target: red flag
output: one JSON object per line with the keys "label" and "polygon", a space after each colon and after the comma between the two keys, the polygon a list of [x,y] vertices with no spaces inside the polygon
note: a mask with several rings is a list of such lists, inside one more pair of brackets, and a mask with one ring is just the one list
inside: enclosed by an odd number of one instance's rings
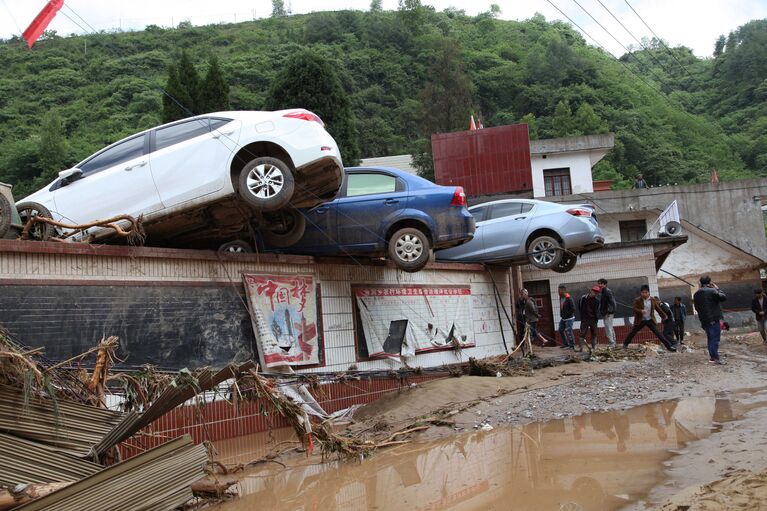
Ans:
{"label": "red flag", "polygon": [[711,173],[711,183],[716,184],[719,182],[718,174],[716,169],[714,168]]}
{"label": "red flag", "polygon": [[23,33],[23,37],[27,42],[30,49],[47,27],[64,4],[64,0],[49,0],[48,2]]}
{"label": "red flag", "polygon": [[470,121],[469,130],[472,131],[477,129],[474,118],[473,113],[470,118]]}

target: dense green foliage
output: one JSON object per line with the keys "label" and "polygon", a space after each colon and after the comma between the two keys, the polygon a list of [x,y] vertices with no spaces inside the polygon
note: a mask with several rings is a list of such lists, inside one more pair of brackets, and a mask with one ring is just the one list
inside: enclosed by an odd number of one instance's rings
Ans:
{"label": "dense green foliage", "polygon": [[274,79],[264,106],[267,110],[279,110],[300,107],[308,109],[320,116],[329,132],[336,141],[346,164],[356,165],[360,158],[360,150],[358,144],[358,136],[350,106],[350,102],[335,71],[325,59],[311,51],[305,50],[297,53],[288,60],[279,75]]}
{"label": "dense green foliage", "polygon": [[168,76],[162,96],[163,103],[162,122],[165,123],[204,113],[229,110],[229,87],[222,73],[216,57],[212,56],[209,60],[207,73],[201,78],[190,58],[184,50],[177,64],[170,64],[167,71]]}
{"label": "dense green foliage", "polygon": [[415,0],[405,0],[398,11],[380,11],[380,2],[371,2],[372,12],[346,11],[287,16],[282,2],[274,2],[275,17],[246,23],[197,27],[185,23],[169,30],[152,25],[142,32],[60,37],[48,32],[30,51],[18,37],[0,44],[0,62],[5,70],[0,80],[0,181],[15,183],[17,198],[103,146],[163,121],[163,92],[170,65],[179,71],[184,50],[192,66],[201,72],[214,57],[228,88],[232,109],[261,109],[266,105],[275,81],[291,58],[309,48],[333,69],[348,100],[358,134],[359,155],[366,157],[412,152],[428,173],[428,135],[434,130],[467,129],[469,111],[479,113],[486,127],[523,121],[530,123],[531,136],[541,138],[609,131],[616,132],[616,148],[596,169],[596,178],[612,178],[625,185],[640,170],[651,184],[704,181],[715,166],[721,179],[767,175],[767,20],[752,21],[712,45],[717,57],[699,60],[685,47],[666,49],[657,41],[650,41],[622,63],[590,45],[566,23],[548,22],[540,15],[523,22],[497,20],[497,6],[473,18],[453,9],[437,12]]}

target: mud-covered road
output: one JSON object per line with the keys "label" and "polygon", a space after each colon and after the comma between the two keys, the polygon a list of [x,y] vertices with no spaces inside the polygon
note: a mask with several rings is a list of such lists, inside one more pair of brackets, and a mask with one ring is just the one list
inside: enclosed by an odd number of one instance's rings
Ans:
{"label": "mud-covered road", "polygon": [[[266,464],[246,472],[240,482],[241,497],[221,505],[221,509],[251,509],[257,504],[267,509],[573,509],[649,509],[665,505],[664,510],[689,509],[757,509],[767,504],[758,488],[767,467],[767,349],[757,334],[726,335],[721,351],[726,354],[727,366],[709,365],[702,336],[687,338],[692,350],[675,354],[649,350],[646,358],[605,363],[576,363],[536,370],[532,376],[506,377],[459,377],[430,382],[360,409],[349,431],[364,435],[366,431],[386,429],[393,431],[422,417],[441,416],[449,423],[414,435],[410,443],[381,451],[366,460],[325,463],[296,454],[280,459],[285,466]],[[538,353],[557,357],[556,347]],[[753,507],[742,507],[744,501],[753,501]]]}

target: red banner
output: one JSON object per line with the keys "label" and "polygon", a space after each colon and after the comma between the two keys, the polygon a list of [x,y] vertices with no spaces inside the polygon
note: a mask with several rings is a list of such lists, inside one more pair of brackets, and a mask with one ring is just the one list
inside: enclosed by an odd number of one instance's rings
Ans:
{"label": "red banner", "polygon": [[50,0],[43,8],[24,32],[23,37],[27,42],[30,49],[47,27],[64,4],[64,0]]}

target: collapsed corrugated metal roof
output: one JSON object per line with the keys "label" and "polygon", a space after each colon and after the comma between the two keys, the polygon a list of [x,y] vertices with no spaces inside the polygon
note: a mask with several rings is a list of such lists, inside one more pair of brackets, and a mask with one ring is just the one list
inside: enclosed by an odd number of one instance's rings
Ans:
{"label": "collapsed corrugated metal roof", "polygon": [[97,472],[81,480],[20,507],[16,511],[110,511],[115,510],[126,511],[153,510],[160,511],[173,510],[193,497],[190,485],[204,476],[204,469],[208,459],[204,445],[194,446],[190,437],[185,435],[128,460]]}
{"label": "collapsed corrugated metal roof", "polygon": [[91,448],[119,423],[122,414],[112,411],[80,404],[64,399],[54,400],[33,395],[26,399],[22,390],[8,386],[0,386],[0,432],[5,432],[40,443],[57,447],[73,455],[84,457],[89,455]]}
{"label": "collapsed corrugated metal roof", "polygon": [[203,370],[197,377],[197,385],[181,385],[177,386],[171,385],[164,389],[161,395],[141,414],[128,414],[109,432],[94,446],[93,453],[97,456],[104,454],[113,446],[125,440],[166,413],[181,405],[201,392],[207,391],[227,380],[235,377],[256,366],[250,361],[238,366],[230,365],[214,374],[208,369]]}
{"label": "collapsed corrugated metal roof", "polygon": [[58,482],[79,480],[102,469],[100,465],[60,452],[55,448],[5,434],[0,434],[0,485],[13,486],[18,484]]}

